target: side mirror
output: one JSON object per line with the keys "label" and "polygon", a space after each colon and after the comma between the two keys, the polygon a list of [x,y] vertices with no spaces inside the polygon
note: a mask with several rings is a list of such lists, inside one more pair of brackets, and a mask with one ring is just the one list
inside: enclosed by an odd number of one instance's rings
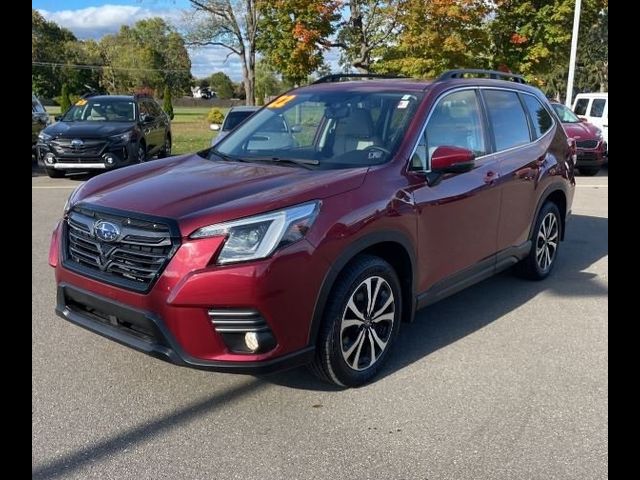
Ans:
{"label": "side mirror", "polygon": [[210,129],[213,131],[219,131],[220,129],[220,124],[214,123],[212,124],[210,124]]}
{"label": "side mirror", "polygon": [[580,121],[580,122],[584,123],[588,123],[588,119],[584,117],[579,117]]}
{"label": "side mirror", "polygon": [[298,133],[302,131],[302,126],[298,124],[294,125],[293,124],[290,128],[290,132],[293,133]]}
{"label": "side mirror", "polygon": [[155,119],[156,118],[152,115],[143,113],[140,115],[140,119],[143,124],[147,124],[153,122]]}
{"label": "side mirror", "polygon": [[453,146],[439,146],[434,151],[431,158],[431,171],[438,173],[463,173],[471,170],[474,166],[475,155],[471,150]]}
{"label": "side mirror", "polygon": [[54,118],[55,121],[59,121],[62,116],[63,115],[55,115]]}

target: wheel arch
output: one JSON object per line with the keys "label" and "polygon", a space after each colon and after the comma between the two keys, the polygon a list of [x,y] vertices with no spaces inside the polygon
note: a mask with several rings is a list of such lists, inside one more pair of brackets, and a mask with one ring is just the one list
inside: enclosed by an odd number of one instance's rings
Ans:
{"label": "wheel arch", "polygon": [[539,213],[543,206],[547,201],[551,201],[556,204],[556,205],[560,211],[561,221],[561,240],[564,240],[567,209],[567,194],[565,185],[561,183],[554,183],[546,188],[540,198],[536,207],[529,233],[529,239],[533,239],[535,222],[538,217]]}
{"label": "wheel arch", "polygon": [[327,302],[337,279],[346,266],[354,259],[361,254],[369,254],[377,256],[388,262],[395,270],[400,280],[403,300],[402,305],[402,321],[412,321],[415,313],[415,288],[417,271],[414,250],[411,242],[405,234],[397,231],[389,231],[385,232],[378,232],[362,237],[348,246],[332,264],[324,279],[315,303],[313,316],[309,331],[308,344],[315,345]]}

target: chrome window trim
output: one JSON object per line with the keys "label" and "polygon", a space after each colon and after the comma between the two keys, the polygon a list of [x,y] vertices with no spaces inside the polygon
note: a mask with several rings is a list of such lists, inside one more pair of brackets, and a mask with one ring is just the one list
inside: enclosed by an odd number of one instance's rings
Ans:
{"label": "chrome window trim", "polygon": [[407,162],[407,171],[412,172],[416,172],[431,173],[430,163],[427,170],[413,170],[410,168],[411,160],[415,154],[419,145],[420,141],[424,134],[429,121],[437,106],[444,97],[450,94],[466,90],[500,90],[529,95],[533,97],[540,102],[552,119],[553,125],[543,135],[536,139],[527,143],[506,149],[500,150],[476,157],[475,160],[479,160],[506,152],[531,146],[537,143],[546,137],[553,129],[557,124],[556,120],[554,116],[543,102],[541,102],[535,94],[517,89],[505,87],[477,86],[465,86],[451,89],[444,92],[439,95],[434,102],[432,107],[423,124],[418,137]]}

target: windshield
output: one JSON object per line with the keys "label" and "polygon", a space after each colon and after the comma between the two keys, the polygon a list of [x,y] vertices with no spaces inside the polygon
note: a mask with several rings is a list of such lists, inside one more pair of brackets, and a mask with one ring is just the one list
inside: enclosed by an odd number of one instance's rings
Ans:
{"label": "windshield", "polygon": [[136,117],[135,110],[135,103],[133,100],[111,99],[81,99],[64,114],[60,121],[82,121],[111,122],[134,122]]}
{"label": "windshield", "polygon": [[223,126],[222,131],[228,131],[232,130],[248,117],[255,113],[254,111],[234,111],[228,113]]}
{"label": "windshield", "polygon": [[382,92],[342,91],[285,95],[278,98],[248,119],[219,143],[209,154],[211,159],[218,159],[250,161],[276,161],[312,165],[316,168],[345,168],[380,164],[389,161],[399,146],[422,98],[422,94],[415,92]]}
{"label": "windshield", "polygon": [[579,123],[580,119],[567,107],[565,105],[553,103],[552,105],[559,118],[562,123]]}

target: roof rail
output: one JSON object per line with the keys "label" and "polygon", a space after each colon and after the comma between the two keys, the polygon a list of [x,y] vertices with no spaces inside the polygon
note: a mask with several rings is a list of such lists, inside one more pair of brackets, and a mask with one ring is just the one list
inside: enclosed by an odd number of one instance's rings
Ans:
{"label": "roof rail", "polygon": [[82,99],[85,99],[101,95],[105,95],[101,93],[96,91],[92,91],[86,93],[81,96]]}
{"label": "roof rail", "polygon": [[448,79],[465,78],[466,75],[474,75],[474,77],[479,78],[486,76],[492,79],[498,79],[509,80],[518,83],[525,84],[527,83],[522,75],[506,72],[492,70],[474,69],[457,69],[453,70],[449,70],[442,73],[436,80],[439,81]]}
{"label": "roof rail", "polygon": [[400,76],[383,74],[361,73],[341,73],[339,74],[332,74],[324,76],[315,81],[311,83],[312,85],[316,84],[338,82],[343,79],[356,78],[365,78],[363,79],[372,78],[380,78],[384,79],[399,78],[405,78],[407,77]]}

